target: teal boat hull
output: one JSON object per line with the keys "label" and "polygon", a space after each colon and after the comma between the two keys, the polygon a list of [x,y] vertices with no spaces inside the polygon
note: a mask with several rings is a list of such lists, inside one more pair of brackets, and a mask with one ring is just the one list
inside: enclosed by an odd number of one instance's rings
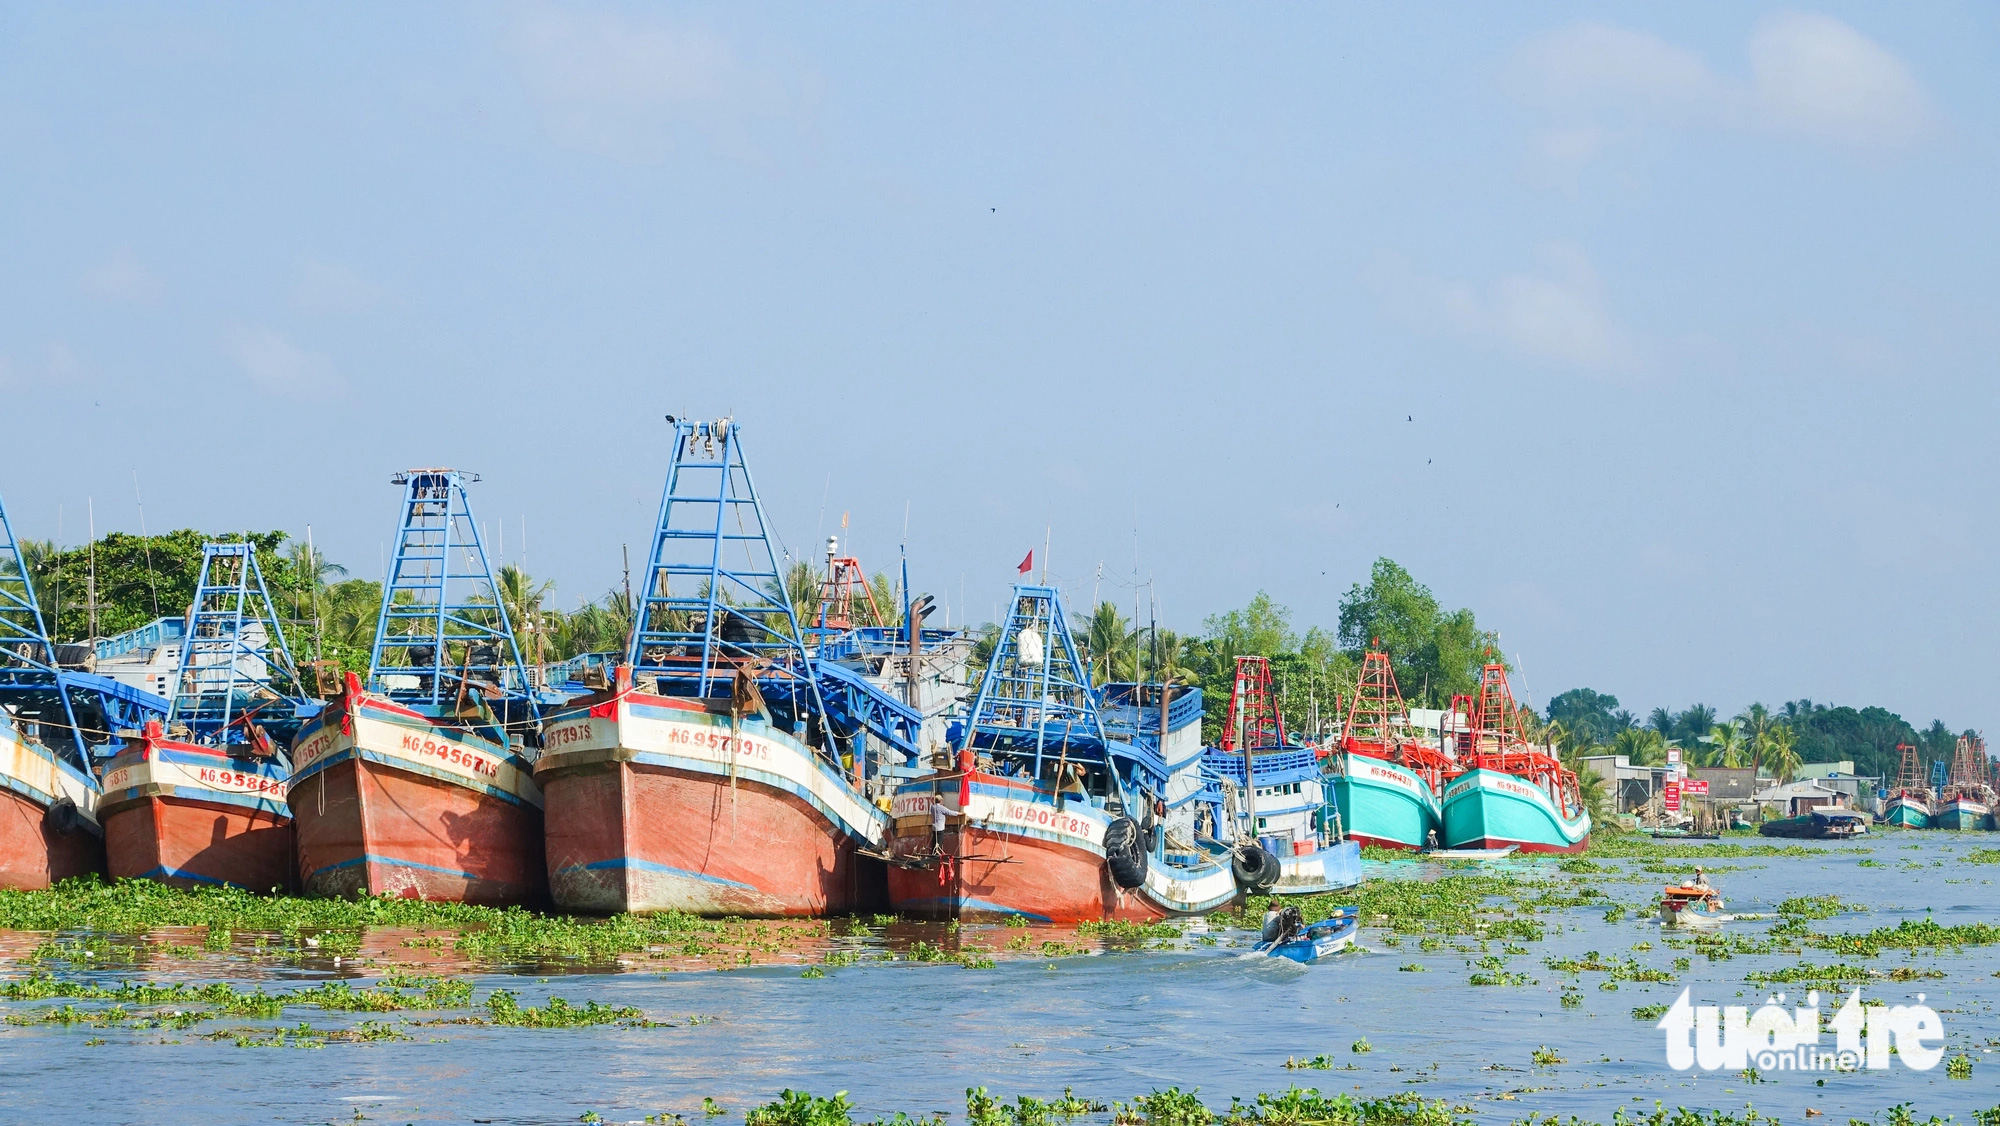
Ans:
{"label": "teal boat hull", "polygon": [[1587,811],[1579,811],[1573,816],[1562,810],[1546,792],[1524,779],[1480,767],[1458,777],[1447,788],[1441,805],[1446,848],[1487,849],[1514,846],[1519,852],[1578,853],[1587,847],[1591,824]]}
{"label": "teal boat hull", "polygon": [[1984,804],[1967,800],[1949,800],[1940,803],[1934,821],[1937,828],[1958,831],[1974,831],[1986,828],[1991,811]]}
{"label": "teal boat hull", "polygon": [[1899,794],[1890,798],[1885,807],[1883,820],[1889,825],[1912,829],[1927,829],[1932,827],[1932,812],[1921,799],[1903,794]]}
{"label": "teal boat hull", "polygon": [[1345,836],[1363,845],[1418,850],[1428,846],[1431,833],[1442,827],[1437,799],[1427,782],[1402,766],[1369,756],[1339,752],[1339,772],[1329,777],[1343,822]]}

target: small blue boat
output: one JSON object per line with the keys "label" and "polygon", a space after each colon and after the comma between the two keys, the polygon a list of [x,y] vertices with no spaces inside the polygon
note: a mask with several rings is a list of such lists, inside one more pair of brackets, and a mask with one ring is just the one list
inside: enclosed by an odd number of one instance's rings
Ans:
{"label": "small blue boat", "polygon": [[1296,908],[1285,908],[1277,922],[1277,938],[1260,941],[1253,948],[1254,952],[1305,964],[1309,964],[1351,946],[1358,934],[1358,906],[1345,906],[1336,909],[1327,919],[1303,925]]}

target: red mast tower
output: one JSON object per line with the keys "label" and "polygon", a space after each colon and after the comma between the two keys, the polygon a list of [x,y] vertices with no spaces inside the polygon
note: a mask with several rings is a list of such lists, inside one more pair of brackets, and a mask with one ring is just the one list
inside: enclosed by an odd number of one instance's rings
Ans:
{"label": "red mast tower", "polygon": [[1222,749],[1229,752],[1274,750],[1285,747],[1283,719],[1272,698],[1268,658],[1260,656],[1241,655],[1235,658],[1235,678],[1231,696],[1227,724],[1222,734]]}

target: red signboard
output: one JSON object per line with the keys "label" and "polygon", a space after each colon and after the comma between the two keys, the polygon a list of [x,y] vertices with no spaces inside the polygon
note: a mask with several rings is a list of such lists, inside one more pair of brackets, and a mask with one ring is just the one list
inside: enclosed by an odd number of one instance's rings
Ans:
{"label": "red signboard", "polygon": [[1682,783],[1682,792],[1691,795],[1706,795],[1708,791],[1708,781],[1704,779],[1688,779]]}
{"label": "red signboard", "polygon": [[1669,812],[1678,812],[1680,808],[1681,784],[1674,781],[1669,781],[1665,784],[1663,800],[1664,809]]}

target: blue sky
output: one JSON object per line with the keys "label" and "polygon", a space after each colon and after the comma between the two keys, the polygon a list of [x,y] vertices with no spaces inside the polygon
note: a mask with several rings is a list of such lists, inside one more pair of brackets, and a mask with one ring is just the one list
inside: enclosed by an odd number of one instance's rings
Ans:
{"label": "blue sky", "polygon": [[371,578],[395,508],[394,470],[444,462],[482,473],[475,504],[571,603],[617,581],[620,544],[645,542],[664,463],[662,414],[736,414],[784,543],[804,555],[847,514],[854,550],[888,568],[906,527],[915,581],[976,620],[989,616],[1023,552],[1052,536],[1051,572],[1081,605],[1093,590],[1129,606],[1134,572],[1182,630],[1266,588],[1304,623],[1334,623],[1339,595],[1384,554],[1498,631],[1532,699],[1584,684],[1643,708],[1809,697],[1982,726],[1993,705],[1994,397],[1998,9],[1945,3],[1793,9],[1750,5],[1166,6],[27,5],[0,6],[0,486],[20,534],[82,541],[87,502],[100,529],[136,529],[135,469],[149,527],[287,528]]}

